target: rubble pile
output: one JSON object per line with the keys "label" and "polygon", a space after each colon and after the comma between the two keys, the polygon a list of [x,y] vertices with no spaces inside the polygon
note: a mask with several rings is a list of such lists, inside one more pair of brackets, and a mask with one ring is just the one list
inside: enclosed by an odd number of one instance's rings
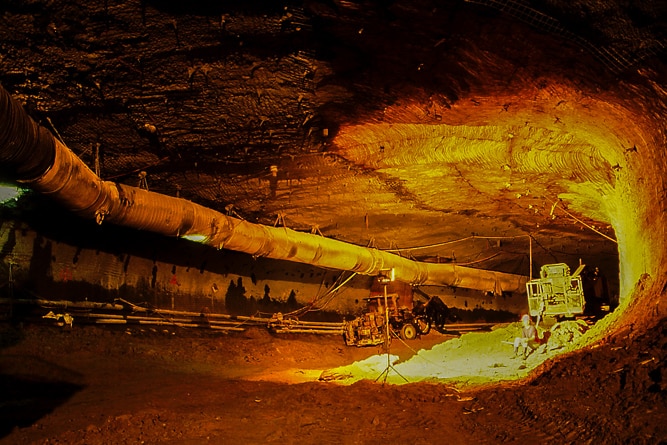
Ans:
{"label": "rubble pile", "polygon": [[567,320],[555,324],[551,327],[546,345],[546,350],[551,351],[563,348],[577,341],[589,328],[588,324],[583,320]]}

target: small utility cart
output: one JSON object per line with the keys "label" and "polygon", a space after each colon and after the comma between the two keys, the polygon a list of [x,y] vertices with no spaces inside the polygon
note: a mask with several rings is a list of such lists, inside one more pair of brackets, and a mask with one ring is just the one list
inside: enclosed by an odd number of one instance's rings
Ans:
{"label": "small utility cart", "polygon": [[543,318],[549,316],[557,318],[571,318],[584,313],[585,301],[581,273],[585,266],[581,264],[572,275],[568,265],[564,263],[542,265],[540,272],[540,278],[528,281],[526,285],[529,310],[531,316]]}

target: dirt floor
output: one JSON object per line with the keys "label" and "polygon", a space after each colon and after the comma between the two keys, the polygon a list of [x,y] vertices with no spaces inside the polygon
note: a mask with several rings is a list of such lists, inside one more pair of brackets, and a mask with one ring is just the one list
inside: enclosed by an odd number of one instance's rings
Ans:
{"label": "dirt floor", "polygon": [[[240,333],[223,334],[210,331],[138,326],[93,327],[17,326],[1,325],[0,364],[0,444],[177,444],[226,443],[343,444],[401,443],[493,444],[507,443],[648,444],[667,443],[667,395],[664,378],[667,343],[667,323],[662,323],[655,334],[638,337],[619,335],[579,351],[557,356],[544,347],[525,360],[513,357],[511,346],[503,342],[516,326],[503,326],[486,333],[447,335],[435,332],[409,342],[392,341],[388,355],[382,346],[349,347],[336,335],[273,334],[257,326]],[[525,375],[520,381],[506,380]]]}

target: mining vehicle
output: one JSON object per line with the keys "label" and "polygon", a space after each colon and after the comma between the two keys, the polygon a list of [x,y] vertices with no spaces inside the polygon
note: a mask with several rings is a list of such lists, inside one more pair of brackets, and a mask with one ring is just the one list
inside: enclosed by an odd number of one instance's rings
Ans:
{"label": "mining vehicle", "polygon": [[586,265],[582,264],[571,275],[569,266],[564,263],[542,265],[540,272],[540,278],[531,280],[526,283],[528,303],[530,315],[536,317],[572,318],[584,313],[585,304],[584,291],[580,274]]}
{"label": "mining vehicle", "polygon": [[[396,336],[406,340],[410,340],[429,333],[432,327],[441,332],[446,331],[444,326],[447,321],[457,319],[450,312],[448,307],[436,296],[431,297],[426,304],[418,302],[411,307],[406,304],[401,304],[401,299],[398,294],[388,294],[386,299],[388,308],[385,307],[385,299],[383,295],[377,295],[366,298],[367,304],[366,311],[360,316],[348,322],[344,322],[343,330],[346,346],[357,346],[378,345]],[[386,335],[387,327],[386,315],[388,315],[390,334],[388,339]]]}
{"label": "mining vehicle", "polygon": [[360,316],[344,324],[344,338],[347,345],[363,346],[380,344],[387,341],[387,315],[390,332],[389,338],[397,334],[401,339],[410,340],[420,335],[425,335],[430,331],[431,323],[425,314],[415,314],[410,307],[400,304],[400,298],[398,294],[388,294],[386,298],[387,306],[385,306],[385,295],[377,295],[366,298],[367,306],[365,312]]}

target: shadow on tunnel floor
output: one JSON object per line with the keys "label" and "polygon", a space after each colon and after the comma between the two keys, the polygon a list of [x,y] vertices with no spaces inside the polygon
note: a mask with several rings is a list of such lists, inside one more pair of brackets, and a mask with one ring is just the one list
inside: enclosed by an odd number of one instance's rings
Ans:
{"label": "shadow on tunnel floor", "polygon": [[24,428],[30,426],[62,404],[85,386],[80,383],[82,379],[78,373],[35,357],[30,357],[14,355],[0,355],[0,440],[8,435],[16,428]]}
{"label": "shadow on tunnel floor", "polygon": [[24,338],[24,334],[22,330],[13,324],[9,323],[9,317],[5,316],[3,317],[4,313],[0,311],[0,352],[4,349],[15,345],[21,342]]}

